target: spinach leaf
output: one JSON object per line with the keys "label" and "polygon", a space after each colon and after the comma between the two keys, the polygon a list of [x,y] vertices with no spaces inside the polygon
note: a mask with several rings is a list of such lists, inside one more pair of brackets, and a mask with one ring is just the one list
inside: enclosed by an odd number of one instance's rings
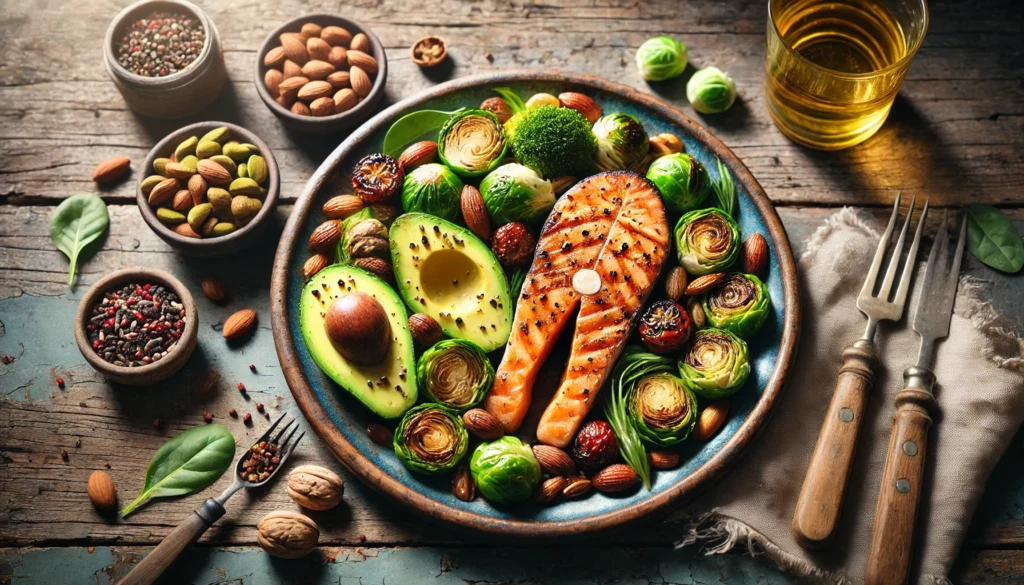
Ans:
{"label": "spinach leaf", "polygon": [[1001,271],[1009,273],[1017,273],[1024,265],[1024,243],[1020,234],[1007,216],[992,206],[972,203],[967,209],[967,241],[969,251],[984,264]]}
{"label": "spinach leaf", "polygon": [[121,515],[125,517],[152,498],[175,496],[195,493],[214,483],[230,466],[234,457],[235,447],[234,439],[228,428],[214,424],[192,428],[172,438],[159,449],[150,463],[142,491],[138,497],[123,509]]}
{"label": "spinach leaf", "polygon": [[78,194],[64,200],[57,208],[49,226],[51,239],[57,248],[69,258],[70,262],[68,286],[73,285],[79,253],[89,244],[96,240],[107,229],[109,222],[107,207],[101,198],[92,194]]}
{"label": "spinach leaf", "polygon": [[425,140],[436,140],[441,128],[451,115],[463,109],[452,112],[433,110],[421,110],[410,113],[397,120],[389,129],[384,139],[382,151],[387,155],[396,159],[409,144]]}
{"label": "spinach leaf", "polygon": [[716,198],[716,206],[730,216],[734,218],[734,214],[736,199],[736,194],[734,182],[731,174],[728,168],[722,163],[720,159],[717,159],[718,180],[711,180],[711,188]]}
{"label": "spinach leaf", "polygon": [[513,114],[514,114],[527,110],[525,103],[519,95],[509,88],[499,87],[493,90],[500,95],[504,100]]}

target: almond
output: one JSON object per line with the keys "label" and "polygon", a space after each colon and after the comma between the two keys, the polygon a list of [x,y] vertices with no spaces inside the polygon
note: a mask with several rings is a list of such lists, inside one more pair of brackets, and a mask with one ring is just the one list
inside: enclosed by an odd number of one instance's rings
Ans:
{"label": "almond", "polygon": [[347,65],[347,50],[343,47],[338,46],[330,48],[331,49],[326,60],[337,68],[346,67]]}
{"label": "almond", "polygon": [[190,209],[194,205],[192,197],[188,189],[184,189],[178,191],[174,196],[172,200],[171,207],[176,211],[181,212],[185,212]]}
{"label": "almond", "polygon": [[302,37],[295,33],[282,33],[279,38],[284,53],[288,59],[301,66],[307,62],[309,58],[305,42]]}
{"label": "almond", "polygon": [[198,205],[207,201],[206,193],[208,189],[207,181],[203,178],[201,174],[194,174],[188,179],[187,188],[191,198],[193,205]]}
{"label": "almond", "polygon": [[321,80],[319,81],[310,81],[304,85],[298,90],[297,95],[299,100],[310,102],[322,97],[327,97],[332,95],[333,89],[330,83]]}
{"label": "almond", "polygon": [[428,315],[420,313],[409,316],[409,327],[414,341],[422,350],[430,347],[441,340],[443,333],[442,329],[435,319]]}
{"label": "almond", "polygon": [[391,448],[393,445],[393,432],[383,425],[379,423],[370,423],[367,427],[367,433],[371,440],[378,445]]}
{"label": "almond", "polygon": [[172,199],[179,189],[179,181],[174,178],[167,178],[153,187],[149,194],[148,203],[153,206],[160,205]]}
{"label": "almond", "polygon": [[665,281],[665,290],[667,298],[677,302],[686,294],[688,276],[684,268],[680,266],[674,266],[669,272]]}
{"label": "almond", "polygon": [[276,98],[280,95],[279,90],[280,84],[285,80],[283,73],[276,69],[268,69],[265,74],[264,81],[265,86],[271,96]]}
{"label": "almond", "polygon": [[264,65],[270,68],[281,68],[284,64],[287,57],[283,48],[284,47],[277,46],[268,51],[264,58]]}
{"label": "almond", "polygon": [[351,109],[358,103],[359,99],[358,95],[351,88],[346,88],[340,90],[334,94],[335,107],[337,114]]}
{"label": "almond", "polygon": [[280,106],[286,109],[291,109],[295,102],[296,98],[293,96],[283,96],[279,95],[275,100]]}
{"label": "almond", "polygon": [[332,47],[325,41],[317,37],[307,38],[306,45],[307,52],[310,58],[314,60],[327,61]]}
{"label": "almond", "polygon": [[593,99],[584,94],[576,92],[565,92],[558,95],[558,102],[563,106],[577,111],[587,119],[589,123],[594,124],[602,115],[602,109]]}
{"label": "almond", "polygon": [[309,83],[309,79],[301,76],[290,77],[286,76],[286,78],[279,86],[279,93],[281,97],[289,97],[294,99],[302,88]]}
{"label": "almond", "polygon": [[93,173],[92,180],[97,183],[107,183],[120,178],[130,169],[130,158],[123,156],[116,156],[108,159],[98,164]]}
{"label": "almond", "polygon": [[328,265],[330,261],[329,257],[323,254],[314,254],[307,259],[303,266],[303,276],[306,281]]}
{"label": "almond", "polygon": [[639,483],[640,479],[637,473],[628,465],[622,463],[618,463],[609,466],[601,470],[592,477],[592,484],[595,489],[604,493],[615,493],[627,490],[635,486]]}
{"label": "almond", "polygon": [[504,435],[504,430],[499,420],[493,415],[487,411],[479,408],[475,408],[467,411],[463,414],[463,420],[468,431],[478,438],[485,441],[496,440]]}
{"label": "almond", "polygon": [[727,417],[729,408],[729,400],[718,400],[707,404],[700,413],[696,426],[693,432],[694,438],[699,441],[705,441],[709,439],[717,433],[723,425]]}
{"label": "almond", "polygon": [[655,469],[659,469],[663,470],[676,468],[680,463],[681,459],[678,453],[665,450],[653,450],[648,455],[648,460],[651,467]]}
{"label": "almond", "polygon": [[216,278],[212,277],[204,280],[201,284],[201,288],[204,294],[211,300],[217,303],[223,302],[226,298],[226,290],[222,281]]}
{"label": "almond", "polygon": [[742,269],[744,273],[751,274],[763,279],[766,276],[768,268],[768,247],[765,239],[760,233],[756,233],[747,238],[743,245],[742,254]]}
{"label": "almond", "polygon": [[290,110],[294,114],[306,116],[311,116],[312,114],[311,110],[309,106],[303,102],[296,101],[291,105]]}
{"label": "almond", "polygon": [[372,83],[368,75],[364,70],[357,66],[352,66],[349,71],[350,75],[350,82],[353,90],[360,98],[365,97],[369,94],[372,88]]}
{"label": "almond", "polygon": [[678,136],[670,133],[662,133],[649,138],[649,152],[656,156],[662,156],[667,154],[671,154],[683,152],[684,148],[682,143]]}
{"label": "almond", "polygon": [[323,29],[324,28],[319,25],[315,23],[309,22],[301,25],[301,34],[307,37],[307,39],[320,36]]}
{"label": "almond", "polygon": [[366,52],[370,52],[371,46],[368,37],[363,33],[357,33],[351,40],[350,48],[356,50]]}
{"label": "almond", "polygon": [[452,477],[452,489],[454,494],[458,499],[468,502],[475,499],[476,491],[474,483],[468,463],[465,459],[456,468]]}
{"label": "almond", "polygon": [[466,224],[474,234],[486,243],[491,239],[491,224],[481,195],[479,191],[476,187],[466,184],[462,190],[460,200],[461,210]]}
{"label": "almond", "polygon": [[347,60],[350,66],[358,67],[369,74],[376,74],[378,71],[378,63],[372,56],[361,50],[354,49],[347,51]]}
{"label": "almond", "polygon": [[713,273],[698,277],[688,284],[685,290],[685,296],[691,296],[698,295],[721,285],[728,276],[724,273]]}
{"label": "almond", "polygon": [[184,222],[174,226],[173,231],[182,236],[195,239],[200,239],[201,237],[188,223]]}
{"label": "almond", "polygon": [[335,247],[340,241],[341,233],[338,220],[329,220],[319,225],[313,232],[310,237],[309,244],[309,250],[314,253],[333,253]]}
{"label": "almond", "polygon": [[534,499],[539,503],[549,503],[555,500],[564,489],[566,487],[567,481],[565,477],[552,477],[545,480],[537,489],[534,495]]}
{"label": "almond", "polygon": [[251,309],[243,309],[233,314],[223,323],[222,334],[225,339],[232,340],[238,339],[247,335],[253,330],[257,317],[257,313]]}
{"label": "almond", "polygon": [[398,163],[406,172],[417,166],[431,162],[435,159],[437,152],[437,146],[436,142],[430,141],[422,141],[412,144],[403,151],[398,160]]}
{"label": "almond", "polygon": [[393,269],[390,262],[381,258],[375,257],[358,258],[353,261],[353,265],[369,272],[393,286],[395,285]]}
{"label": "almond", "polygon": [[347,30],[338,26],[329,26],[322,29],[320,37],[322,39],[332,46],[348,46],[352,39],[351,33]]}
{"label": "almond", "polygon": [[533,445],[533,452],[541,466],[549,475],[556,476],[575,476],[577,472],[576,466],[572,458],[561,449],[556,447],[541,444]]}
{"label": "almond", "polygon": [[212,160],[204,159],[197,162],[197,170],[199,175],[210,185],[223,185],[230,184],[232,180],[232,175],[230,171],[220,164]]}
{"label": "almond", "polygon": [[354,195],[340,195],[330,198],[323,206],[323,213],[330,219],[345,219],[363,209],[365,205],[361,198]]}
{"label": "almond", "polygon": [[115,512],[117,507],[117,497],[116,488],[112,480],[108,474],[102,471],[97,470],[92,472],[88,480],[87,490],[87,494],[94,507],[100,512],[106,514],[111,514]]}
{"label": "almond", "polygon": [[181,163],[173,161],[166,163],[164,175],[180,180],[187,181],[191,176],[193,174],[191,170]]}
{"label": "almond", "polygon": [[687,302],[687,310],[696,329],[703,329],[707,322],[706,316],[700,298],[694,297]]}
{"label": "almond", "polygon": [[339,90],[345,88],[350,87],[350,75],[348,71],[335,71],[327,76],[325,80],[332,85],[333,89]]}
{"label": "almond", "polygon": [[315,99],[309,106],[311,114],[314,116],[320,117],[329,116],[335,114],[335,104],[333,98],[328,96]]}
{"label": "almond", "polygon": [[566,485],[562,491],[563,496],[567,498],[577,498],[587,494],[591,491],[592,485],[591,481],[583,477],[568,478]]}
{"label": "almond", "polygon": [[301,76],[301,65],[295,62],[287,59],[282,67],[283,75],[285,79]]}
{"label": "almond", "polygon": [[335,67],[326,61],[318,60],[310,60],[301,69],[302,75],[312,80],[324,80],[329,75],[335,71]]}

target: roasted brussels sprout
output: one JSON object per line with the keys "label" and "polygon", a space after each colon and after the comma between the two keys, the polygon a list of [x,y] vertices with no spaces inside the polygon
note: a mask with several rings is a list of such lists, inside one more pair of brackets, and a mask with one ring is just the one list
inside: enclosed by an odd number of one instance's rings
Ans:
{"label": "roasted brussels sprout", "polygon": [[460,199],[463,183],[453,171],[442,164],[430,163],[419,166],[406,176],[402,188],[402,206],[405,212],[421,212],[440,217],[449,221],[457,221],[460,211]]}
{"label": "roasted brussels sprout", "polygon": [[680,375],[685,385],[702,398],[716,399],[731,396],[745,383],[750,371],[747,344],[730,331],[712,328],[698,331],[695,335],[689,351],[680,363]]}
{"label": "roasted brussels sprout", "polygon": [[497,168],[485,177],[480,184],[480,191],[489,216],[493,223],[499,225],[516,221],[531,223],[545,217],[554,205],[555,197],[552,184],[542,178],[534,171],[520,164],[510,163]]}
{"label": "roasted brussels sprout", "polygon": [[644,377],[639,380],[628,397],[629,414],[643,440],[656,445],[665,446],[675,445],[687,438],[697,422],[697,400],[692,390],[686,387],[681,379],[669,373],[656,373]]}
{"label": "roasted brussels sprout", "polygon": [[353,172],[351,180],[355,194],[368,204],[388,202],[402,187],[404,176],[404,172],[395,159],[380,153],[366,156],[357,163]]}
{"label": "roasted brussels sprout", "polygon": [[474,177],[483,175],[496,168],[504,157],[507,147],[502,125],[493,113],[483,110],[466,110],[452,115],[440,130],[438,141],[438,157],[457,174],[464,177]]}
{"label": "roasted brussels sprout", "polygon": [[689,212],[681,217],[675,228],[678,261],[690,274],[699,276],[726,269],[736,260],[740,246],[739,229],[733,219],[718,209],[711,208]]}
{"label": "roasted brussels sprout", "polygon": [[680,152],[659,157],[653,161],[648,170],[646,177],[654,183],[661,195],[667,209],[679,213],[685,213],[699,208],[705,198],[709,184],[707,172],[702,164],[687,153]]}
{"label": "roasted brussels sprout", "polygon": [[705,294],[702,305],[709,324],[713,327],[730,331],[743,338],[753,336],[763,325],[771,309],[770,297],[766,285],[757,277],[751,274],[731,273],[720,287],[710,290]]}
{"label": "roasted brussels sprout", "polygon": [[636,63],[643,79],[650,81],[660,81],[676,77],[683,73],[687,65],[687,49],[682,43],[670,37],[664,36],[659,36],[648,39],[636,51]]}
{"label": "roasted brussels sprout", "polygon": [[467,453],[469,440],[468,433],[460,416],[448,408],[435,404],[422,404],[411,409],[404,415],[394,434],[393,445],[398,458],[411,470],[427,474],[438,474],[451,471]]}
{"label": "roasted brussels sprout", "polygon": [[597,151],[595,161],[598,167],[603,171],[624,170],[643,159],[647,154],[650,147],[648,135],[641,122],[631,115],[623,113],[612,113],[601,118],[593,125],[593,132],[597,139]]}
{"label": "roasted brussels sprout", "polygon": [[424,389],[432,400],[456,411],[464,411],[477,405],[491,388],[494,380],[494,369],[483,350],[472,342],[461,339],[446,339],[435,344],[422,354],[417,363],[417,378],[419,387]]}
{"label": "roasted brussels sprout", "polygon": [[708,114],[720,113],[729,109],[734,103],[736,96],[735,82],[724,72],[714,67],[707,67],[694,73],[687,84],[686,90],[687,98],[695,110],[701,113]]}
{"label": "roasted brussels sprout", "polygon": [[509,503],[530,498],[541,477],[541,468],[531,448],[513,436],[505,436],[494,441],[483,443],[476,448],[470,460],[470,470],[479,492],[488,500],[495,503]]}
{"label": "roasted brussels sprout", "polygon": [[593,172],[593,158],[597,149],[597,141],[586,118],[574,109],[550,106],[542,106],[520,112],[507,122],[505,126],[512,153],[521,164],[536,171],[543,177],[550,179],[561,176],[587,176]]}

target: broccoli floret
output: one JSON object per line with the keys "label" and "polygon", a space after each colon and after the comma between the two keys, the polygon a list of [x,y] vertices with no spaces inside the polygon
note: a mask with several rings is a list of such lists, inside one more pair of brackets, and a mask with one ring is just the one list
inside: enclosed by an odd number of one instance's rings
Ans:
{"label": "broccoli floret", "polygon": [[593,159],[597,149],[597,141],[586,118],[573,109],[551,106],[544,106],[517,113],[505,123],[505,132],[514,156],[523,165],[536,171],[547,179],[562,176],[586,176],[593,170]]}

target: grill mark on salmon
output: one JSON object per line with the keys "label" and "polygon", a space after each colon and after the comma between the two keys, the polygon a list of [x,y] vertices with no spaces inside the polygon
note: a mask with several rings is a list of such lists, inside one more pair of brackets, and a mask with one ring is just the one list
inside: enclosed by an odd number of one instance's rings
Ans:
{"label": "grill mark on salmon", "polygon": [[[570,441],[594,403],[617,358],[624,347],[638,312],[657,278],[667,254],[670,235],[661,196],[647,180],[632,172],[607,172],[583,180],[559,199],[544,225],[531,269],[527,275],[517,307],[512,333],[485,408],[500,420],[507,433],[518,429],[529,408],[534,383],[543,364],[569,320],[579,308],[570,356],[560,386],[540,421],[537,436],[541,442],[562,447]],[[583,268],[594,269],[603,279],[600,292],[583,298],[572,288],[572,274]]]}

